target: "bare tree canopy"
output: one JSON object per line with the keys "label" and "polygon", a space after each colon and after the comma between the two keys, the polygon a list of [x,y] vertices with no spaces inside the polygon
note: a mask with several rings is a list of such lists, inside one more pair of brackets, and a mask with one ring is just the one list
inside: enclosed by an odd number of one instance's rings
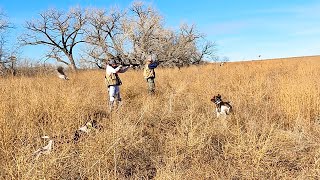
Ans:
{"label": "bare tree canopy", "polygon": [[[115,8],[106,9],[98,8],[89,8],[85,10],[80,8],[74,8],[66,12],[62,12],[55,9],[52,9],[40,14],[40,19],[26,22],[27,33],[23,35],[20,39],[23,45],[44,45],[50,47],[47,57],[52,58],[69,66],[73,69],[76,69],[76,62],[86,62],[96,64],[99,68],[103,67],[104,62],[112,58],[118,58],[123,63],[138,64],[142,65],[146,56],[152,54],[156,56],[158,60],[163,61],[162,66],[180,66],[192,64],[198,64],[213,53],[214,43],[205,41],[205,36],[197,31],[195,25],[182,24],[179,29],[175,31],[164,26],[164,19],[156,9],[141,2],[134,2],[128,9],[122,10]],[[75,61],[74,56],[74,47],[83,41],[86,49],[82,52],[87,55],[81,57],[80,61]]]}
{"label": "bare tree canopy", "polygon": [[4,12],[0,10],[0,31],[4,31],[8,29],[10,26],[9,20],[7,18]]}
{"label": "bare tree canopy", "polygon": [[122,12],[116,8],[112,8],[108,11],[104,9],[92,9],[88,10],[90,13],[88,20],[88,26],[86,32],[86,40],[88,44],[89,49],[87,51],[89,56],[93,58],[95,63],[99,66],[101,63],[107,59],[118,57],[124,58],[125,56],[124,48],[123,47],[125,43],[124,40],[123,31],[121,25],[121,19],[125,16],[125,12]]}
{"label": "bare tree canopy", "polygon": [[195,25],[182,24],[177,32],[164,27],[164,19],[155,9],[150,6],[146,6],[140,2],[135,2],[130,9],[131,15],[128,19],[127,28],[124,29],[132,44],[133,48],[133,57],[137,58],[143,61],[143,57],[147,54],[155,54],[158,60],[164,61],[163,65],[169,65],[180,66],[198,63],[204,60],[204,57],[213,53],[214,43],[206,42],[206,45],[203,45],[205,39],[204,35],[197,32]]}
{"label": "bare tree canopy", "polygon": [[155,9],[150,6],[146,6],[141,2],[136,2],[129,8],[130,16],[126,20],[126,24],[123,25],[126,34],[130,40],[132,44],[133,49],[132,56],[137,59],[142,63],[146,55],[154,53],[158,54],[156,51],[156,47],[160,45],[161,46],[157,40],[164,30],[163,25],[164,23],[163,18]]}
{"label": "bare tree canopy", "polygon": [[7,35],[10,28],[13,28],[12,24],[9,21],[6,15],[3,11],[0,10],[0,74],[1,76],[6,75],[9,73],[15,75],[15,71],[14,67],[16,63],[17,59],[15,55],[17,50],[18,49],[11,48],[13,49],[8,48],[6,44],[7,42]]}
{"label": "bare tree canopy", "polygon": [[[74,47],[81,42],[85,42],[83,38],[83,26],[85,25],[87,17],[86,18],[86,13],[82,8],[76,7],[77,8],[72,8],[66,13],[55,9],[51,9],[40,14],[40,18],[26,23],[27,33],[21,36],[20,40],[22,43],[22,45],[45,45],[51,48],[47,55],[48,58],[52,58],[69,66],[71,69],[75,70],[77,69],[75,60],[74,59]],[[68,60],[63,60],[65,56]]]}

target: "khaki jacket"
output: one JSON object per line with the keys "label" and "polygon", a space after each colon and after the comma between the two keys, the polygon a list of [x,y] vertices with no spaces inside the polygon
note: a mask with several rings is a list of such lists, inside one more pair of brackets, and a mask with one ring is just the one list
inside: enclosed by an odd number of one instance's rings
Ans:
{"label": "khaki jacket", "polygon": [[118,75],[117,73],[111,73],[110,75],[106,74],[105,78],[107,86],[107,87],[112,86],[117,86],[122,84],[121,80]]}
{"label": "khaki jacket", "polygon": [[150,69],[148,65],[149,64],[146,64],[144,69],[144,73],[143,74],[145,79],[151,78],[155,78],[155,73],[154,69]]}
{"label": "khaki jacket", "polygon": [[122,84],[122,83],[118,75],[118,73],[121,73],[125,71],[121,71],[121,67],[120,66],[116,68],[114,68],[108,65],[106,68],[106,74],[105,79],[107,87],[112,86],[117,86]]}

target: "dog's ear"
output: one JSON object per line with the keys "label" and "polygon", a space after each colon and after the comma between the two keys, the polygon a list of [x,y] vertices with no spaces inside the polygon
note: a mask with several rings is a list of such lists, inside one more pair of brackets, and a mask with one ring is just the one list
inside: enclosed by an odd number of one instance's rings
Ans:
{"label": "dog's ear", "polygon": [[216,96],[219,98],[221,98],[221,95],[219,94]]}

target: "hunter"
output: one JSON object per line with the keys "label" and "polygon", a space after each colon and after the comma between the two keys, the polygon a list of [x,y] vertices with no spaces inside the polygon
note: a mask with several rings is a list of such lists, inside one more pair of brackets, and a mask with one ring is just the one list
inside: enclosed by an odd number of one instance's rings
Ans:
{"label": "hunter", "polygon": [[159,63],[156,61],[155,61],[153,56],[149,55],[146,59],[146,64],[144,68],[144,77],[146,80],[148,84],[148,88],[149,94],[154,95],[155,91],[155,82],[154,80],[156,76],[155,75],[155,70],[154,70],[158,65]]}
{"label": "hunter", "polygon": [[105,78],[108,89],[109,95],[109,109],[111,112],[114,105],[114,101],[116,100],[117,101],[117,105],[120,106],[121,104],[120,87],[119,87],[122,83],[118,75],[118,73],[123,73],[127,71],[130,66],[127,66],[123,67],[122,65],[118,65],[118,64],[114,59],[110,59],[108,63],[106,69],[106,74]]}

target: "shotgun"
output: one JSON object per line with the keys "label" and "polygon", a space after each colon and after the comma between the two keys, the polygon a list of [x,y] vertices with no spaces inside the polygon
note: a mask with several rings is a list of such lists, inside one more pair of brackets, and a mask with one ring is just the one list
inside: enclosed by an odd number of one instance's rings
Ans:
{"label": "shotgun", "polygon": [[140,66],[140,64],[132,63],[128,63],[128,64],[121,62],[120,64],[123,66],[131,66],[136,67]]}

